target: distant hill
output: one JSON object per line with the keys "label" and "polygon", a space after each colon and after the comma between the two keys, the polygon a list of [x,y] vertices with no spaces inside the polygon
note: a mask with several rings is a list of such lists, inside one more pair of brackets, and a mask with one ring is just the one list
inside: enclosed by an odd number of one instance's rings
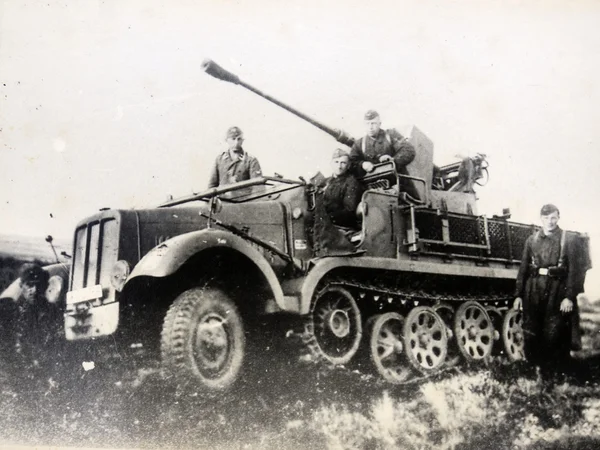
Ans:
{"label": "distant hill", "polygon": [[[10,257],[23,261],[32,261],[37,260],[44,263],[52,263],[57,261],[49,243],[45,241],[45,236],[33,237],[29,236],[7,235],[0,234],[0,256],[5,258]],[[71,242],[65,239],[57,238],[52,241],[56,251],[61,262],[66,262],[65,258],[61,256],[61,252],[71,253]]]}

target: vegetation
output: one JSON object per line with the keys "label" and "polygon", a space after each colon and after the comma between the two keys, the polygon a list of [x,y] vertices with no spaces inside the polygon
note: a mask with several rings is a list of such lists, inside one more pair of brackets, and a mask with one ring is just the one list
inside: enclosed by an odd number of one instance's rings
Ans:
{"label": "vegetation", "polygon": [[[600,359],[595,352],[600,346],[600,315],[597,307],[586,303],[581,310],[584,348],[567,373],[548,380],[526,363],[509,365],[499,358],[486,366],[454,369],[427,380],[401,386],[391,386],[366,373],[366,368],[327,369],[299,363],[293,352],[268,346],[252,357],[252,366],[231,392],[212,398],[178,390],[172,381],[162,375],[156,358],[137,346],[122,348],[113,339],[96,346],[69,345],[52,351],[46,361],[34,365],[12,360],[0,367],[0,443],[9,444],[163,448],[270,449],[514,449],[600,449]],[[20,262],[2,262],[15,271]]]}

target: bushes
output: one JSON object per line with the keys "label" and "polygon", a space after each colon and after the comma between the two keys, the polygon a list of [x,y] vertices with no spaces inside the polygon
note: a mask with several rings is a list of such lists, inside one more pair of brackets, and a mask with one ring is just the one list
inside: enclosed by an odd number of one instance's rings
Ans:
{"label": "bushes", "polygon": [[347,406],[336,404],[323,407],[313,414],[310,428],[326,438],[329,448],[358,449],[366,448],[389,449],[413,449],[436,448],[442,449],[517,448],[554,443],[560,447],[561,443],[579,437],[600,435],[600,389],[593,387],[581,388],[567,384],[551,387],[538,377],[533,379],[520,377],[513,381],[498,382],[491,370],[473,374],[461,374],[441,381],[426,383],[416,390],[414,399],[408,400],[387,392],[372,402],[370,410],[362,412],[351,411]]}

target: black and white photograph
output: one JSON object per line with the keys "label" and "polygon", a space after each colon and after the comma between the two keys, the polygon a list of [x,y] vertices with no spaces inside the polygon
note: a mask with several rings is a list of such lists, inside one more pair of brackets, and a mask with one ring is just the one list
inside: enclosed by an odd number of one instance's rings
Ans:
{"label": "black and white photograph", "polygon": [[600,185],[600,3],[589,0],[323,1],[227,0],[0,0],[0,448],[354,450],[600,449],[600,271],[599,189]]}

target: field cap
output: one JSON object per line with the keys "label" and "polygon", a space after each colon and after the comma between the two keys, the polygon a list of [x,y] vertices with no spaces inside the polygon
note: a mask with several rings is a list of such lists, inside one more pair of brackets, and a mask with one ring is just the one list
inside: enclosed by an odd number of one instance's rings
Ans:
{"label": "field cap", "polygon": [[48,273],[42,269],[39,265],[31,263],[26,263],[21,266],[19,273],[19,277],[22,283],[30,285],[36,285],[48,282]]}
{"label": "field cap", "polygon": [[560,212],[558,208],[558,207],[553,204],[546,204],[541,208],[540,215],[543,216],[549,215],[555,212],[557,212],[560,216]]}
{"label": "field cap", "polygon": [[242,130],[238,127],[237,126],[233,126],[228,129],[226,134],[226,138],[236,138],[242,135],[244,135],[243,134]]}
{"label": "field cap", "polygon": [[380,117],[377,111],[373,110],[369,110],[365,113],[364,120],[373,120]]}
{"label": "field cap", "polygon": [[349,157],[349,153],[342,149],[338,148],[336,149],[335,149],[332,155],[332,159],[334,159],[345,156]]}

